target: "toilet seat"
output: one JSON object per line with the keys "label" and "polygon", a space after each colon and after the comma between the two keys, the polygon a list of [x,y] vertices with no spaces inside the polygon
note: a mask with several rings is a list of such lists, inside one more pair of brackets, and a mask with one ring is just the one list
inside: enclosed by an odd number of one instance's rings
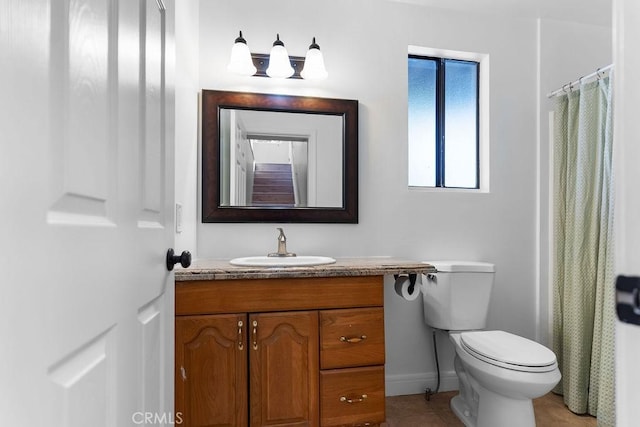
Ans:
{"label": "toilet seat", "polygon": [[557,368],[556,358],[553,352],[541,344],[519,336],[502,331],[474,331],[460,333],[460,343],[463,349],[475,358],[499,367],[524,372],[549,372]]}

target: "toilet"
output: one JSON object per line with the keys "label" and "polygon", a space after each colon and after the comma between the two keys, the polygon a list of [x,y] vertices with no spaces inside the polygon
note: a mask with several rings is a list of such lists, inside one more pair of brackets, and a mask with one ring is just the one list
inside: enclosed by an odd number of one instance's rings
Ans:
{"label": "toilet", "polygon": [[561,376],[554,353],[546,347],[536,342],[507,332],[496,330],[485,330],[491,292],[495,270],[494,265],[489,263],[460,261],[425,261],[436,268],[437,273],[424,276],[421,287],[424,305],[424,319],[427,325],[433,328],[447,331],[455,349],[454,367],[459,381],[459,393],[451,401],[451,408],[466,427],[534,427],[535,421],[532,400],[549,392],[560,381]]}

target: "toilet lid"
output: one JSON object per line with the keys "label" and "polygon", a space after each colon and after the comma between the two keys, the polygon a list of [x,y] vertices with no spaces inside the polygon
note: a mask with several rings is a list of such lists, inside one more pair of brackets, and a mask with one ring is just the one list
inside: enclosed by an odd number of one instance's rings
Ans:
{"label": "toilet lid", "polygon": [[460,337],[462,346],[473,356],[486,362],[509,369],[528,372],[547,372],[556,368],[556,355],[546,347],[534,341],[502,331],[474,331],[461,333]]}

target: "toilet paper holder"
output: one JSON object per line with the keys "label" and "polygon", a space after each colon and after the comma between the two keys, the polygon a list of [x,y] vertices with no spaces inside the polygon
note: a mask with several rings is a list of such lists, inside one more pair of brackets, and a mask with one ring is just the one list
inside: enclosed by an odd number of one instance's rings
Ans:
{"label": "toilet paper holder", "polygon": [[[408,273],[410,284],[408,289],[409,293],[413,293],[414,291],[415,286],[417,278],[417,274],[413,273],[410,273],[409,275]],[[394,274],[394,279],[397,280],[401,275],[399,274]]]}

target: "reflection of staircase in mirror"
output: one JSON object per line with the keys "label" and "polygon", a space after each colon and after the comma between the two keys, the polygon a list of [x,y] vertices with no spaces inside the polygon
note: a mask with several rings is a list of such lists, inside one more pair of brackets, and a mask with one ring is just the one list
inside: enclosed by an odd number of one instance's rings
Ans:
{"label": "reflection of staircase in mirror", "polygon": [[259,206],[272,205],[293,207],[295,203],[292,176],[291,164],[265,163],[255,163],[252,203],[253,206]]}

